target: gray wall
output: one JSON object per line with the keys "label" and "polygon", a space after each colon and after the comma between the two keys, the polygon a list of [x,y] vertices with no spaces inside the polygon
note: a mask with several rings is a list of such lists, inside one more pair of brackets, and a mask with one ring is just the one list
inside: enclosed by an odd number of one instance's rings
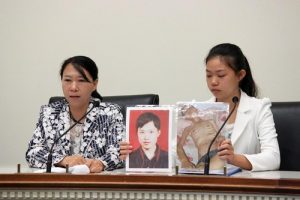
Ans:
{"label": "gray wall", "polygon": [[248,57],[256,81],[260,88],[260,96],[270,97],[272,101],[300,101],[299,57],[300,49],[300,0],[227,0],[96,0],[83,1],[75,0],[0,0],[0,86],[1,90],[0,105],[0,121],[1,125],[0,156],[1,166],[25,163],[24,155],[38,117],[40,106],[47,103],[49,96],[62,95],[58,71],[63,60],[74,55],[87,55],[97,62],[100,72],[100,84],[98,89],[102,95],[113,95],[151,93],[156,93],[160,95],[161,104],[173,104],[178,101],[195,100],[203,101],[209,98],[210,94],[206,86],[203,60],[211,47],[222,42],[231,42],[239,45]]}

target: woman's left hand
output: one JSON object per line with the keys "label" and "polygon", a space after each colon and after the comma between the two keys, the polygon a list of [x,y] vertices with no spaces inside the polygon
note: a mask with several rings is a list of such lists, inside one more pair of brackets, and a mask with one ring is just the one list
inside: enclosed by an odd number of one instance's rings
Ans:
{"label": "woman's left hand", "polygon": [[226,161],[230,164],[232,164],[233,163],[235,154],[234,153],[234,148],[232,144],[230,139],[226,139],[224,140],[223,140],[218,148],[218,155],[220,158],[221,159]]}
{"label": "woman's left hand", "polygon": [[90,159],[86,159],[86,164],[89,168],[91,173],[99,173],[104,170],[104,166],[103,164],[100,160]]}

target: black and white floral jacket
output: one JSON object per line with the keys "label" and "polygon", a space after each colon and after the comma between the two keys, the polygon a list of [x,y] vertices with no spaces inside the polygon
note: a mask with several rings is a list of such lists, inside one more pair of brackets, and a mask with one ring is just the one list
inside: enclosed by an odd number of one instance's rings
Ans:
{"label": "black and white floral jacket", "polygon": [[[125,135],[125,127],[123,121],[123,116],[120,111],[120,107],[115,104],[101,102],[99,107],[94,107],[92,111],[87,116],[84,123],[83,134],[83,141],[80,149],[80,153],[83,157],[97,159],[101,160],[105,166],[105,170],[112,170],[120,167],[124,165],[124,162],[119,159],[119,143]],[[70,126],[69,106],[66,100],[61,100],[41,107],[40,116],[33,136],[29,143],[27,152],[26,153],[26,159],[30,167],[41,168],[46,168],[46,164],[50,148],[54,141],[59,135],[64,133]],[[59,139],[53,150],[53,163],[55,164],[61,161],[66,156],[70,155],[70,136],[69,133]],[[98,100],[91,97],[91,101],[88,108],[89,111],[93,106],[93,101]]]}

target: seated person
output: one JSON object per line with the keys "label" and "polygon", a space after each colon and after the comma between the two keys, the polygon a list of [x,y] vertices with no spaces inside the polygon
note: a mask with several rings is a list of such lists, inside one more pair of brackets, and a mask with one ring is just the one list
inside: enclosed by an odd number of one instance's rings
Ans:
{"label": "seated person", "polygon": [[[123,116],[118,105],[101,102],[99,106],[93,106],[96,101],[100,102],[101,97],[97,91],[98,77],[98,69],[94,61],[87,57],[83,56],[75,56],[64,61],[61,68],[60,72],[62,87],[65,99],[41,107],[40,116],[32,138],[29,143],[26,155],[26,159],[30,167],[39,168],[46,168],[46,164],[50,149],[56,139],[75,123],[78,122],[68,133],[60,138],[54,146],[53,151],[53,164],[58,167],[74,166],[79,165],[87,165],[92,173],[99,172],[106,170],[112,170],[124,165],[124,163],[119,157],[119,143],[125,131],[123,123]],[[86,117],[79,121],[87,112],[89,112]]]}

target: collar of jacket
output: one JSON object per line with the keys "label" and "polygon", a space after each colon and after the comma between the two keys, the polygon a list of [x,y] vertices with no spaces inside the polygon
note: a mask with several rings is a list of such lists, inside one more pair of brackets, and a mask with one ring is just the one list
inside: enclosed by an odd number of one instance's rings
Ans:
{"label": "collar of jacket", "polygon": [[[250,116],[246,114],[251,110],[251,104],[249,101],[249,97],[246,93],[241,90],[241,95],[239,100],[239,104],[237,110],[236,121],[235,119],[234,127],[231,139],[233,146],[235,143],[241,135],[245,128],[248,122],[248,119],[246,119]],[[209,98],[209,102],[216,102],[216,98],[214,97],[213,96],[210,100]]]}

